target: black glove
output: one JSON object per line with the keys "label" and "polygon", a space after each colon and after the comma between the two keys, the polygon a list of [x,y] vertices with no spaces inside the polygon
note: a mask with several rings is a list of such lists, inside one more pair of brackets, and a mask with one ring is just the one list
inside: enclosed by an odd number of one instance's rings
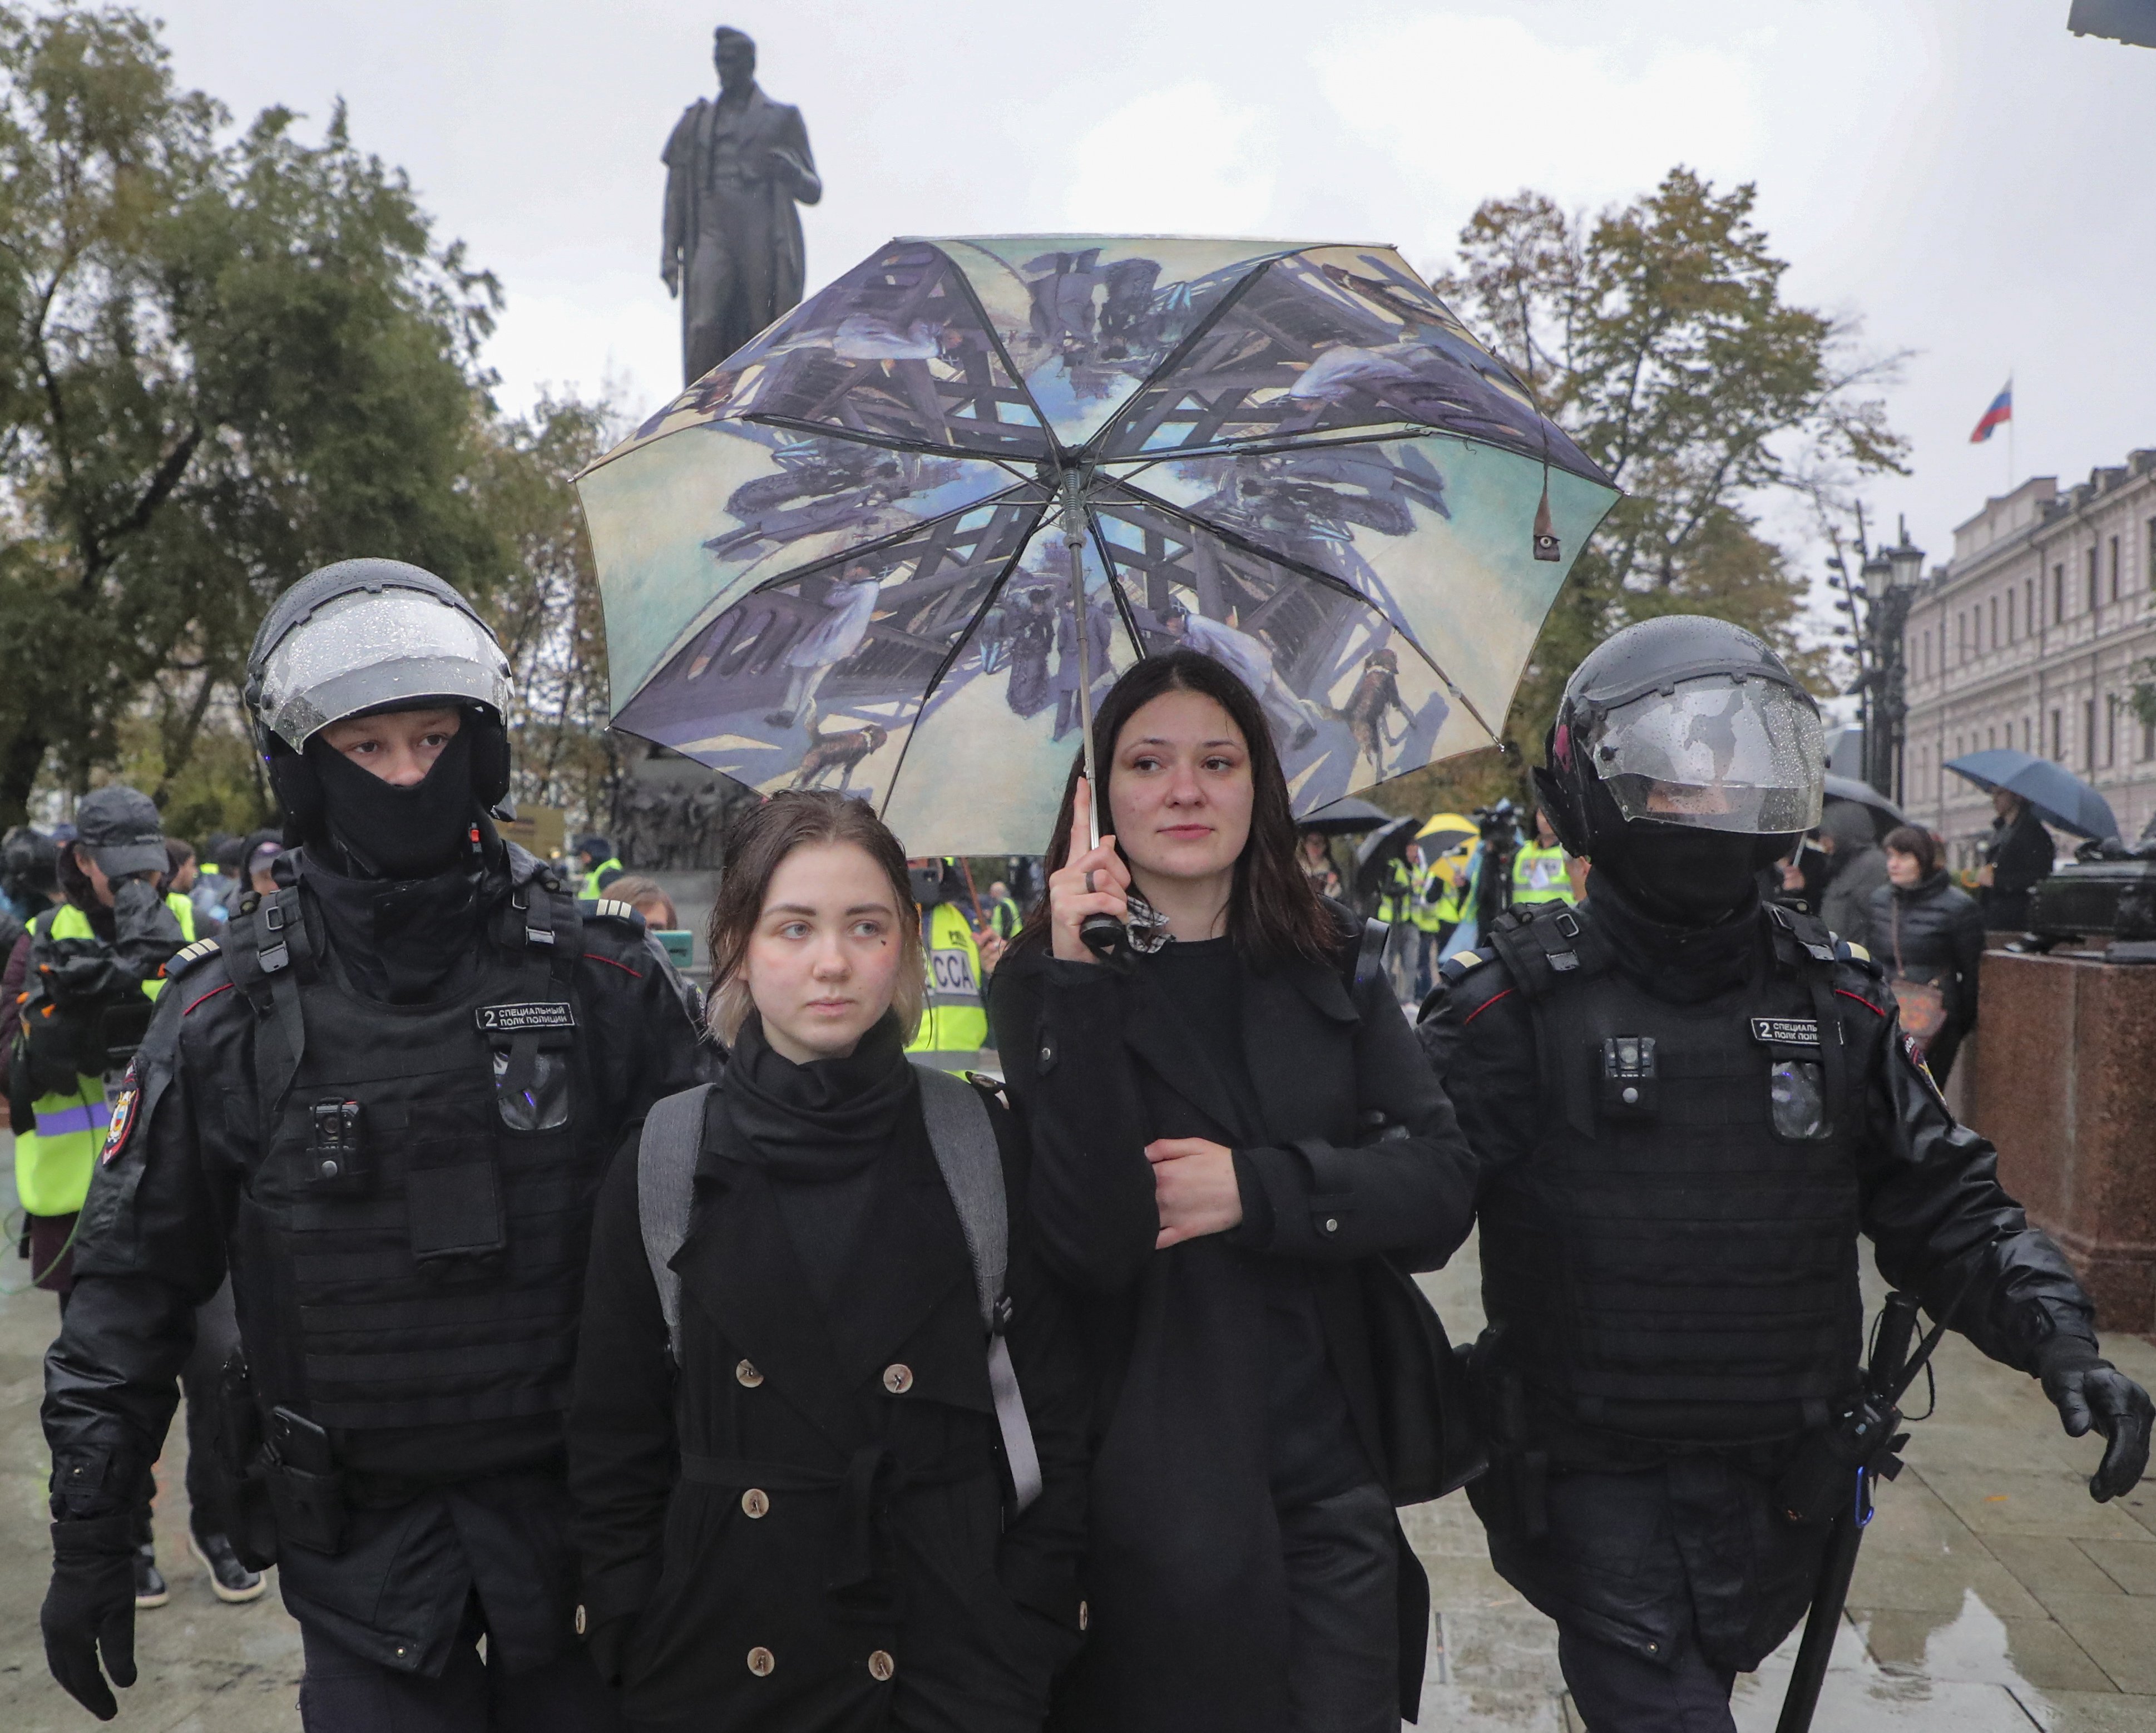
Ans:
{"label": "black glove", "polygon": [[134,1685],[137,1676],[134,1656],[135,1580],[133,1562],[136,1548],[131,1512],[120,1511],[100,1518],[54,1522],[52,1525],[54,1559],[53,1578],[40,1614],[49,1669],[61,1687],[100,1720],[114,1720],[118,1706],[103,1673],[124,1689]]}
{"label": "black glove", "polygon": [[2092,1499],[2103,1503],[2132,1490],[2146,1470],[2149,1456],[2152,1421],[2156,1412],[2149,1394],[2100,1356],[2094,1343],[2079,1337],[2054,1337],[2040,1355],[2040,1373],[2044,1391],[2058,1409],[2066,1434],[2078,1438],[2094,1428],[2106,1438],[2107,1448],[2088,1485]]}

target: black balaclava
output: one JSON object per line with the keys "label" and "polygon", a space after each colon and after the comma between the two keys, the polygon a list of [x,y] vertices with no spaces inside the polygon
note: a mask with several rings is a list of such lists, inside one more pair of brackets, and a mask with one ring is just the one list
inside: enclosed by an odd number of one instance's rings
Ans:
{"label": "black balaclava", "polygon": [[1769,838],[1641,820],[1624,824],[1596,849],[1593,861],[1595,872],[1609,874],[1642,911],[1673,926],[1697,928],[1714,925],[1757,901],[1759,866],[1788,851],[1789,837]]}
{"label": "black balaclava", "polygon": [[473,784],[471,730],[460,728],[422,782],[406,787],[395,786],[329,747],[318,733],[305,746],[323,791],[321,825],[346,867],[354,877],[403,880],[431,877],[459,865],[478,808]]}

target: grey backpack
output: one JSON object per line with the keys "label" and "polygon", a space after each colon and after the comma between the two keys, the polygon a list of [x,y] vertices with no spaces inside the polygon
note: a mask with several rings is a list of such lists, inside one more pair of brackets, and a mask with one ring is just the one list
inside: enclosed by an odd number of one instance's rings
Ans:
{"label": "grey backpack", "polygon": [[[931,1144],[968,1243],[987,1341],[988,1370],[997,1419],[1013,1481],[1016,1509],[1022,1512],[1038,1497],[1043,1485],[1038,1456],[1005,1338],[1011,1309],[1006,1285],[1009,1229],[1001,1159],[987,1107],[976,1087],[958,1076],[916,1065],[923,1115]],[[676,1365],[680,1364],[682,1332],[680,1282],[670,1262],[686,1238],[693,1194],[693,1179],[711,1088],[706,1083],[654,1103],[645,1118],[637,1157],[641,1234]]]}

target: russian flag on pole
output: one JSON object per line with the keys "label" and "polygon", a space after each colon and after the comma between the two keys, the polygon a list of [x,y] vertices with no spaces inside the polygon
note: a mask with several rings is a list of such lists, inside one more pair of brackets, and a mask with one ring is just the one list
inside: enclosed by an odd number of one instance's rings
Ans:
{"label": "russian flag on pole", "polygon": [[1987,441],[1995,429],[2012,418],[2012,384],[2010,379],[1987,408],[1970,437],[1970,444]]}

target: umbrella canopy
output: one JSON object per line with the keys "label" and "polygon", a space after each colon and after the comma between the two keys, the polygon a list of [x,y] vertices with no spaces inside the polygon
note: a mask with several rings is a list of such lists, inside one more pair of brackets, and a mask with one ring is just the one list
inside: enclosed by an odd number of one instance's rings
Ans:
{"label": "umbrella canopy", "polygon": [[1299,820],[1299,829],[1313,831],[1329,836],[1358,835],[1377,829],[1390,821],[1394,815],[1365,800],[1350,797],[1337,800]]}
{"label": "umbrella canopy", "polygon": [[1392,820],[1365,838],[1357,847],[1353,883],[1357,892],[1366,896],[1375,891],[1382,868],[1393,859],[1403,856],[1409,844],[1414,841],[1418,821],[1412,817]]}
{"label": "umbrella canopy", "polygon": [[764,791],[820,784],[862,792],[917,851],[1026,852],[1041,846],[1092,701],[1135,658],[1182,645],[1218,658],[1254,689],[1274,728],[1300,814],[1435,759],[1491,743],[1568,562],[1616,497],[1612,486],[1391,248],[1150,237],[1038,236],[892,242],[728,358],[578,479],[602,579],[615,723]]}
{"label": "umbrella canopy", "polygon": [[2069,832],[2096,840],[2120,835],[2119,825],[2102,795],[2053,762],[2015,748],[1993,748],[1974,753],[1946,763],[1944,768],[1988,790],[2005,789],[2023,798],[2042,820]]}
{"label": "umbrella canopy", "polygon": [[[1479,836],[1479,827],[1472,819],[1456,813],[1440,813],[1430,818],[1417,834],[1416,841],[1433,845],[1436,853],[1448,853],[1463,843],[1473,841]],[[1430,858],[1433,849],[1425,847],[1424,859]]]}
{"label": "umbrella canopy", "polygon": [[1900,808],[1891,800],[1860,779],[1829,774],[1825,779],[1825,799],[1829,801],[1840,800],[1867,807],[1872,820],[1876,839],[1883,839],[1889,831],[1909,822]]}

